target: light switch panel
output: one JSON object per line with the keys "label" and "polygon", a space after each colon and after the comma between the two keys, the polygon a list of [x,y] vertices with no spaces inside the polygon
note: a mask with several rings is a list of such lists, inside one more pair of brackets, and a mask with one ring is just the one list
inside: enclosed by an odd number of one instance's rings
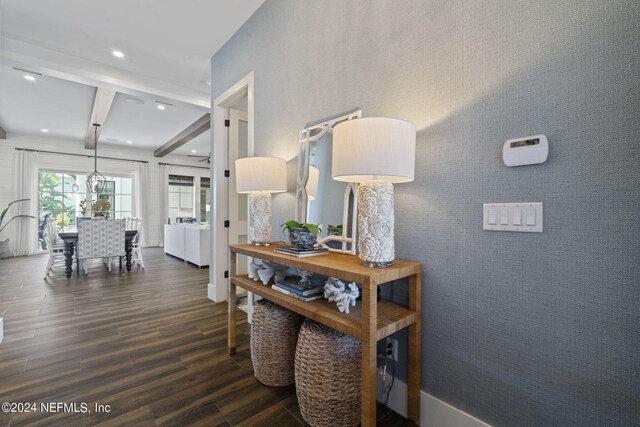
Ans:
{"label": "light switch panel", "polygon": [[483,204],[483,230],[494,231],[539,232],[543,232],[543,204],[538,202],[529,202],[527,203],[487,203]]}

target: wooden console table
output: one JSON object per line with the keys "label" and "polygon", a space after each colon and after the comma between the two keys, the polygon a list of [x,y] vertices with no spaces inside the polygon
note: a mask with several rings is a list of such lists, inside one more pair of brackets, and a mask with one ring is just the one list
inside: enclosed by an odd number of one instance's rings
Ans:
{"label": "wooden console table", "polygon": [[[419,263],[395,260],[391,267],[379,269],[362,266],[360,258],[350,255],[332,253],[320,256],[301,258],[275,253],[274,249],[283,244],[274,244],[266,247],[247,245],[230,245],[231,259],[231,276],[228,299],[228,354],[234,354],[236,347],[236,286],[240,287],[311,319],[359,339],[362,345],[361,376],[361,426],[372,426],[376,425],[376,377],[377,341],[408,326],[408,419],[415,424],[419,423],[421,327],[421,267]],[[244,255],[356,283],[362,286],[362,301],[358,301],[355,307],[350,307],[351,314],[340,313],[336,305],[323,299],[306,303],[276,291],[243,275],[236,275],[236,254]],[[409,278],[408,308],[389,301],[377,301],[377,286],[400,278]]]}

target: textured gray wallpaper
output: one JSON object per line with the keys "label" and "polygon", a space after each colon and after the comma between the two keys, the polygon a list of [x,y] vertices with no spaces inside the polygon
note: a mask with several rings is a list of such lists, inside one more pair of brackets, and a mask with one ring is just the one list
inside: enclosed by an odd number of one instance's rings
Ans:
{"label": "textured gray wallpaper", "polygon": [[[285,157],[295,166],[298,130],[313,122],[361,107],[365,116],[388,116],[411,120],[418,127],[416,181],[396,186],[396,257],[424,263],[423,304],[422,389],[491,424],[510,426],[640,426],[640,166],[638,156],[640,140],[639,1],[384,1],[292,1],[268,0],[212,60],[212,93],[214,98],[251,71],[255,71],[255,154]],[[482,202],[544,202],[544,234],[482,232]],[[509,168],[501,162],[501,145],[507,138],[545,133],[550,141],[549,160],[543,165]],[[274,227],[293,216],[294,197],[293,192],[273,196]]]}

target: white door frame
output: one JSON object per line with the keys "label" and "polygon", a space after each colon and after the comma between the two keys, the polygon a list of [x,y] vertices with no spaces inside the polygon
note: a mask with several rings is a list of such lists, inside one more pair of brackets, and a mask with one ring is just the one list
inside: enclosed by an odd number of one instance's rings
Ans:
{"label": "white door frame", "polygon": [[254,75],[252,71],[218,97],[212,103],[212,126],[213,130],[211,144],[212,161],[211,166],[211,186],[213,206],[210,228],[210,262],[208,292],[208,298],[216,302],[221,302],[227,299],[229,279],[224,277],[224,273],[227,268],[229,256],[228,247],[228,238],[224,223],[228,219],[228,193],[229,189],[228,180],[224,175],[225,170],[230,169],[228,164],[227,133],[224,122],[227,117],[227,110],[239,100],[246,96],[248,101],[247,113],[248,155],[253,156],[254,136]]}

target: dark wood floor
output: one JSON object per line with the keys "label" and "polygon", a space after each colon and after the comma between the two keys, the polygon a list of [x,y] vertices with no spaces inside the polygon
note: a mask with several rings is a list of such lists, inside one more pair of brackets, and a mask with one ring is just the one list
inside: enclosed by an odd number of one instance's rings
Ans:
{"label": "dark wood floor", "polygon": [[[238,353],[228,357],[226,346],[226,305],[207,300],[208,269],[200,269],[163,254],[160,249],[148,249],[144,251],[146,269],[133,268],[131,272],[107,271],[98,260],[91,265],[88,275],[66,279],[60,266],[46,281],[41,278],[48,255],[0,260],[0,317],[4,317],[4,340],[0,345],[0,402],[36,403],[37,411],[27,413],[0,413],[0,426],[42,425],[51,426],[133,425],[218,426],[240,425],[295,426],[305,425],[299,411],[294,387],[266,387],[254,379],[248,345],[249,327],[244,317],[239,318]],[[406,420],[378,404],[378,425],[389,426],[406,425]],[[110,412],[96,412],[95,404],[109,405]],[[76,412],[68,412],[71,408],[57,407],[58,404],[77,404]],[[53,404],[53,411],[43,412],[40,403]]]}

